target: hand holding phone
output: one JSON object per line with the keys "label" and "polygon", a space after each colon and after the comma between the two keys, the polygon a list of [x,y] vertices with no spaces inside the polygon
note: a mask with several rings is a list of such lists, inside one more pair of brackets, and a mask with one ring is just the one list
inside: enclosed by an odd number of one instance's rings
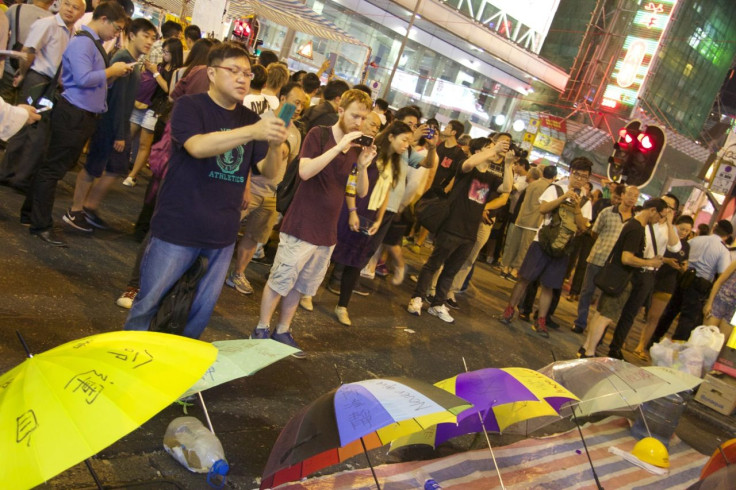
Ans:
{"label": "hand holding phone", "polygon": [[283,104],[279,112],[278,116],[284,123],[287,128],[296,110],[296,106],[288,102]]}
{"label": "hand holding phone", "polygon": [[369,136],[365,135],[363,135],[352,141],[356,144],[364,147],[371,146],[373,142],[373,138]]}
{"label": "hand holding phone", "polygon": [[50,106],[44,106],[36,109],[36,114],[39,114],[50,110],[53,108]]}

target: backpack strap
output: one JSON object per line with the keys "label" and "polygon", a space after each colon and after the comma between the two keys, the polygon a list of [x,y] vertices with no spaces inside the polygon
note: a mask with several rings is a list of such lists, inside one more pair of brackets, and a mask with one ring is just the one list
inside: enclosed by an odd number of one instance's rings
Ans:
{"label": "backpack strap", "polygon": [[20,18],[21,8],[23,4],[18,4],[17,7],[15,14],[15,29],[14,33],[15,37],[15,42],[16,44],[20,43],[19,36],[20,31],[19,30],[19,24]]}
{"label": "backpack strap", "polygon": [[110,65],[110,61],[107,53],[102,45],[98,39],[93,36],[88,31],[82,30],[78,30],[74,37],[82,36],[91,39],[100,53],[103,59],[105,64],[105,68],[108,68]]}
{"label": "backpack strap", "polygon": [[658,256],[658,249],[655,235],[653,227],[653,225],[649,223],[648,227],[650,234],[654,251],[655,255],[655,257]]}

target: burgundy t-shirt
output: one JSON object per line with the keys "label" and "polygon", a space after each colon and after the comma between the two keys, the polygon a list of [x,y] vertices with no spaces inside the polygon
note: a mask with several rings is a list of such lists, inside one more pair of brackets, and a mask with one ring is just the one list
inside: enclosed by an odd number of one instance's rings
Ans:
{"label": "burgundy t-shirt", "polygon": [[[344,200],[347,180],[353,165],[357,160],[360,149],[352,148],[346,153],[340,153],[318,174],[307,180],[302,180],[287,211],[282,223],[280,231],[318,246],[331,246],[337,243],[337,223]],[[320,132],[324,130],[320,127],[315,127],[307,134],[300,153],[300,158],[315,158],[336,145],[332,128],[329,128],[329,135],[323,149],[321,146]]]}

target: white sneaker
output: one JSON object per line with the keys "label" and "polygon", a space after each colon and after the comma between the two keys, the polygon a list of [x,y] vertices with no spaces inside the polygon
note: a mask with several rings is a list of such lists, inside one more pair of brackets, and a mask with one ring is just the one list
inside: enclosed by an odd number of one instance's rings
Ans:
{"label": "white sneaker", "polygon": [[129,176],[121,183],[124,185],[128,187],[133,187],[137,184],[136,179],[132,178]]}
{"label": "white sneaker", "polygon": [[254,253],[253,258],[256,259],[262,259],[265,257],[265,253],[264,249],[263,244],[259,243],[258,242],[256,251]]}
{"label": "white sneaker", "polygon": [[361,270],[360,275],[361,277],[366,278],[372,280],[375,278],[375,266],[376,264],[371,261],[369,261],[369,263]]}
{"label": "white sneaker", "polygon": [[396,286],[400,285],[403,281],[405,277],[406,266],[402,267],[397,267],[394,271],[393,277],[391,279],[391,283]]}
{"label": "white sneaker", "polygon": [[304,309],[308,311],[313,311],[313,307],[312,296],[302,296],[300,300],[299,305]]}
{"label": "white sneaker", "polygon": [[440,306],[434,306],[429,308],[428,311],[429,314],[437,317],[443,321],[449,323],[454,323],[454,319],[449,313],[447,308],[444,304]]}
{"label": "white sneaker", "polygon": [[334,311],[337,318],[340,323],[346,326],[351,326],[352,324],[350,319],[348,315],[347,309],[346,307],[336,306]]}
{"label": "white sneaker", "polygon": [[411,298],[410,302],[406,310],[411,314],[418,316],[422,315],[421,314],[422,308],[422,297],[415,297]]}
{"label": "white sneaker", "polygon": [[227,286],[234,288],[239,292],[245,295],[253,294],[254,290],[244,274],[239,274],[234,271],[226,278],[225,282]]}

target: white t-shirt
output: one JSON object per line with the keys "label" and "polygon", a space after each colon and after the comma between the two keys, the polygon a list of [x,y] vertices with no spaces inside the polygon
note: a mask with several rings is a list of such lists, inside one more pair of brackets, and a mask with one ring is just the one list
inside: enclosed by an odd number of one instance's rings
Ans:
{"label": "white t-shirt", "polygon": [[260,115],[269,110],[274,111],[279,107],[279,100],[277,96],[262,94],[249,94],[244,98],[243,105]]}
{"label": "white t-shirt", "polygon": [[[568,189],[567,183],[556,183],[549,186],[541,195],[538,200],[540,204],[558,199],[558,193],[554,186],[557,185],[562,189],[562,194],[566,193]],[[582,206],[581,210],[582,216],[589,220],[592,220],[592,205],[590,199]],[[548,213],[545,213],[543,221],[540,227],[540,229],[550,223],[552,218],[552,212]],[[533,241],[538,241],[539,230],[538,229]]]}

